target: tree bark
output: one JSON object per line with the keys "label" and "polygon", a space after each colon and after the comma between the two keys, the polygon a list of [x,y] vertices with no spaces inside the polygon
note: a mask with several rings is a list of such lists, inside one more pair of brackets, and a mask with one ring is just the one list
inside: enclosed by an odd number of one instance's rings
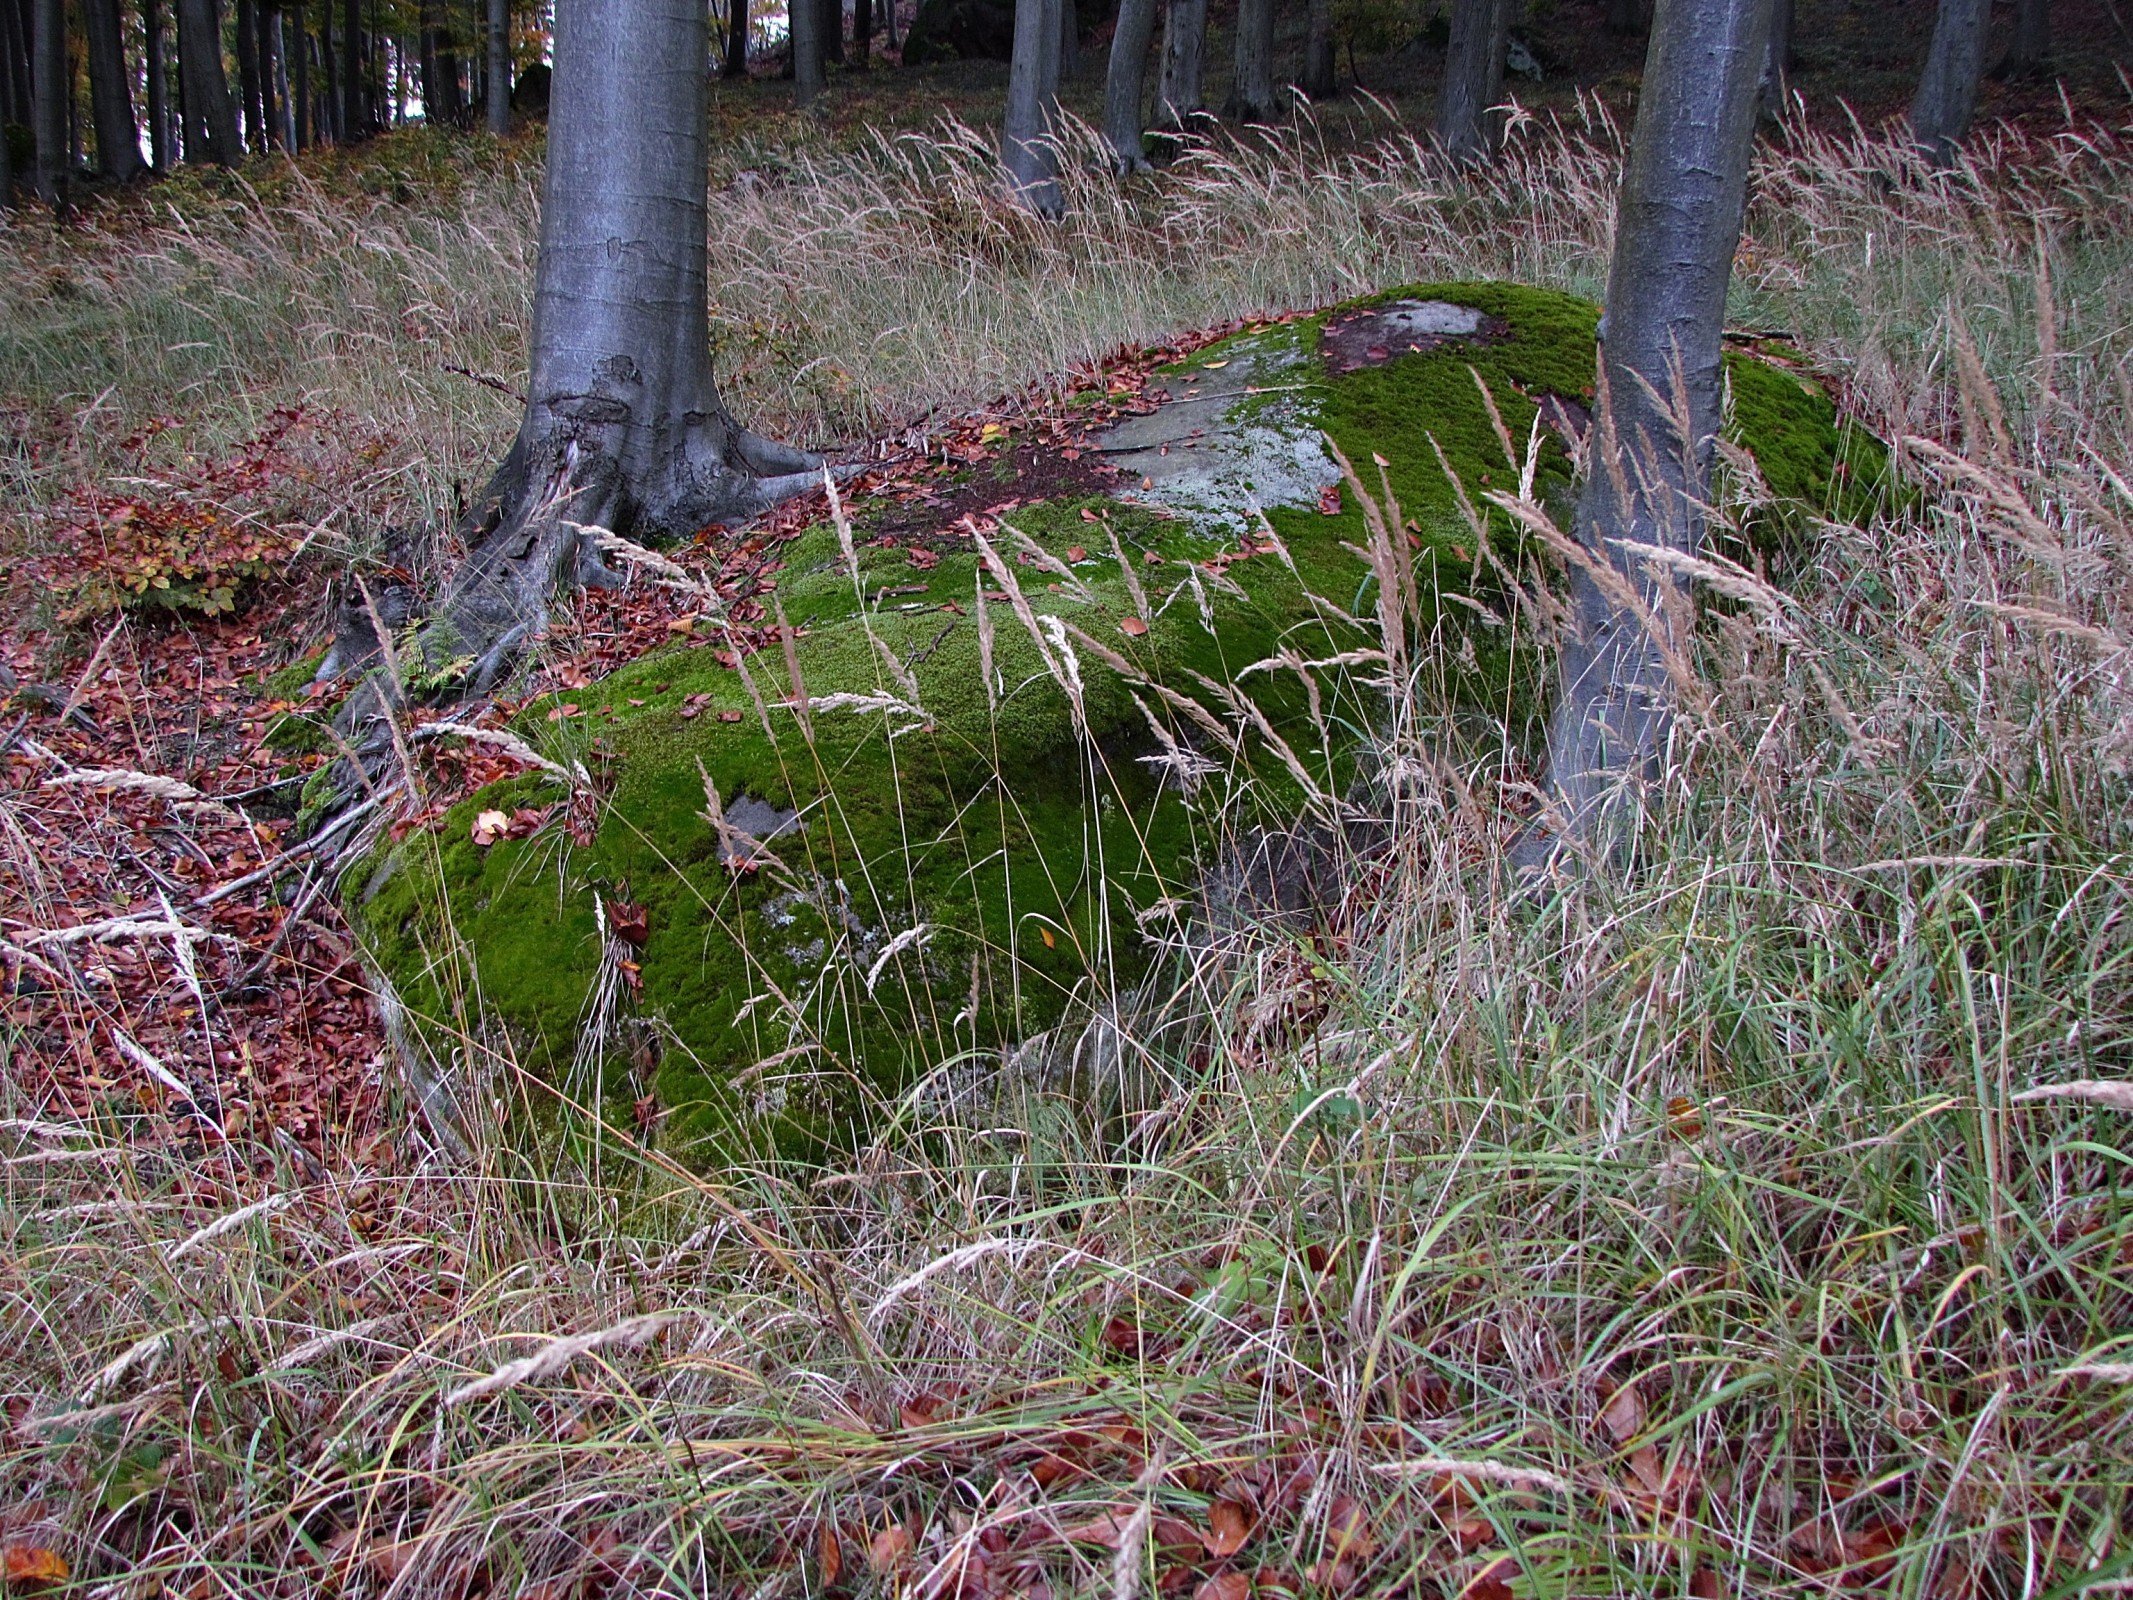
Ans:
{"label": "tree bark", "polygon": [[1158,85],[1155,125],[1164,130],[1184,130],[1204,108],[1203,74],[1209,0],[1167,0],[1162,70]]}
{"label": "tree bark", "polygon": [[509,0],[486,0],[487,40],[487,119],[489,131],[500,138],[508,133],[510,128],[510,104],[513,72],[510,47]]}
{"label": "tree bark", "polygon": [[344,141],[353,142],[368,133],[360,44],[360,0],[344,0],[342,22],[341,80],[342,102],[341,135]]}
{"label": "tree bark", "polygon": [[237,0],[235,13],[236,57],[238,69],[245,147],[253,153],[261,153],[268,147],[261,101],[259,66],[256,47],[257,23],[254,0]]}
{"label": "tree bark", "polygon": [[118,0],[83,0],[82,12],[85,29],[93,117],[99,166],[106,177],[123,182],[134,180],[142,168],[131,90],[131,77],[125,56]]}
{"label": "tree bark", "polygon": [[873,24],[871,0],[854,0],[853,11],[852,46],[855,63],[859,68],[866,68],[870,64]]}
{"label": "tree bark", "polygon": [[219,21],[214,0],[177,0],[180,72],[184,85],[188,118],[188,158],[203,158],[223,166],[237,166],[241,154],[235,111],[224,68]]}
{"label": "tree bark", "polygon": [[1081,69],[1080,28],[1077,0],[1060,0],[1059,13],[1059,74],[1062,82],[1078,79]]}
{"label": "tree bark", "polygon": [[797,0],[788,7],[789,38],[793,67],[795,102],[801,108],[811,105],[826,87],[826,68],[821,34],[822,8],[815,0]]}
{"label": "tree bark", "polygon": [[1774,121],[1782,119],[1788,108],[1794,52],[1795,0],[1773,0],[1768,50],[1759,93],[1759,108],[1762,119]]}
{"label": "tree bark", "polygon": [[722,76],[728,79],[744,79],[747,75],[747,49],[749,37],[749,0],[729,0]]}
{"label": "tree bark", "polygon": [[1012,61],[1002,136],[1002,160],[1008,174],[1010,194],[1017,203],[1040,216],[1058,216],[1062,210],[1056,132],[1060,70],[1060,0],[1017,0]]}
{"label": "tree bark", "polygon": [[1333,96],[1337,87],[1337,78],[1332,23],[1331,0],[1308,0],[1305,44],[1300,85],[1305,95],[1316,101]]}
{"label": "tree bark", "polygon": [[819,39],[825,64],[843,65],[846,59],[844,33],[844,11],[843,0],[820,0],[820,26]]}
{"label": "tree bark", "polygon": [[1493,109],[1502,102],[1511,0],[1454,0],[1444,75],[1440,91],[1434,134],[1439,147],[1452,162],[1469,168],[1493,161],[1500,146],[1503,117]]}
{"label": "tree bark", "polygon": [[1120,0],[1107,66],[1104,121],[1104,133],[1116,171],[1124,175],[1148,168],[1143,139],[1143,95],[1147,62],[1154,31],[1157,0]]}
{"label": "tree bark", "polygon": [[310,75],[311,37],[304,6],[300,2],[295,10],[293,38],[285,29],[282,41],[282,53],[287,65],[290,92],[291,132],[294,148],[300,151],[310,148],[314,141],[314,110]]}
{"label": "tree bark", "polygon": [[1925,157],[1938,167],[1950,164],[1974,117],[1982,74],[1991,0],[1941,0],[1925,66],[1909,113],[1914,137]]}
{"label": "tree bark", "polygon": [[1273,75],[1273,47],[1275,0],[1239,0],[1234,41],[1234,67],[1231,93],[1224,114],[1232,120],[1247,123],[1266,123],[1276,120],[1279,110]]}
{"label": "tree bark", "polygon": [[63,0],[36,0],[32,13],[32,127],[36,165],[34,181],[38,197],[55,208],[66,203],[70,173],[69,140],[67,114],[71,82]]}
{"label": "tree bark", "polygon": [[703,0],[555,0],[553,79],[527,406],[516,440],[461,530],[470,553],[421,636],[420,653],[432,669],[461,661],[476,694],[492,684],[539,624],[558,584],[602,571],[583,543],[583,528],[597,526],[651,540],[690,536],[711,521],[740,520],[822,480],[819,459],[749,434],[732,419],[712,384],[708,334],[706,85],[709,61],[708,9]]}
{"label": "tree bark", "polygon": [[[1560,684],[1549,733],[1550,779],[1562,824],[1572,838],[1589,844],[1615,843],[1637,817],[1669,734],[1668,654],[1686,644],[1667,635],[1676,613],[1669,579],[1653,574],[1623,546],[1643,543],[1694,553],[1702,541],[1719,413],[1725,299],[1740,232],[1772,0],[1660,0],[1620,195],[1600,354],[1599,404],[1574,531],[1591,564],[1571,572],[1573,628],[1559,661]],[[1634,593],[1643,617],[1619,602]]]}
{"label": "tree bark", "polygon": [[2023,77],[2040,75],[2047,70],[2051,53],[2050,0],[2015,0],[2012,36],[2007,54],[1997,70],[2000,76]]}
{"label": "tree bark", "polygon": [[167,76],[166,41],[161,0],[142,0],[144,71],[150,146],[150,166],[158,173],[166,171],[172,162],[169,92]]}

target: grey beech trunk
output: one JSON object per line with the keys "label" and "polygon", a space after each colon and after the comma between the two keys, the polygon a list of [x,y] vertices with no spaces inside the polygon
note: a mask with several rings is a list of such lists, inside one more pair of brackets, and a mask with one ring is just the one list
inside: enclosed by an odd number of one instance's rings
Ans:
{"label": "grey beech trunk", "polygon": [[288,31],[286,17],[282,45],[289,80],[290,128],[294,147],[299,150],[309,149],[314,141],[310,70],[311,48],[309,28],[304,6],[299,3],[293,15],[294,31]]}
{"label": "grey beech trunk", "polygon": [[1307,0],[1306,34],[1300,86],[1308,97],[1319,99],[1330,97],[1337,87],[1331,0]]}
{"label": "grey beech trunk", "polygon": [[70,171],[70,146],[67,116],[71,85],[63,0],[36,0],[31,15],[31,84],[36,193],[47,203],[58,207],[66,202]]}
{"label": "grey beech trunk", "polygon": [[129,182],[143,170],[132,98],[132,84],[124,50],[119,0],[84,0],[82,5],[98,162],[106,177]]}
{"label": "grey beech trunk", "polygon": [[356,140],[368,132],[360,44],[361,25],[360,0],[343,0],[340,84],[342,95],[341,136],[346,141]]}
{"label": "grey beech trunk", "polygon": [[1272,63],[1275,14],[1275,0],[1239,0],[1236,22],[1232,89],[1224,113],[1232,120],[1250,123],[1273,122],[1279,113]]}
{"label": "grey beech trunk", "polygon": [[236,53],[246,148],[258,154],[266,149],[267,139],[260,92],[261,84],[257,51],[257,24],[253,0],[236,0],[235,23]]}
{"label": "grey beech trunk", "polygon": [[852,50],[855,63],[861,69],[869,67],[872,43],[873,21],[871,0],[853,0]]}
{"label": "grey beech trunk", "polygon": [[1168,130],[1184,130],[1204,108],[1203,74],[1209,0],[1167,0],[1162,70],[1158,83],[1155,126]]}
{"label": "grey beech trunk", "polygon": [[813,0],[796,0],[788,9],[789,40],[792,56],[795,102],[802,107],[810,105],[826,88],[826,65],[821,26],[823,18],[822,7]]}
{"label": "grey beech trunk", "polygon": [[1121,173],[1140,171],[1148,166],[1144,145],[1143,103],[1146,68],[1155,25],[1157,0],[1121,0],[1108,59],[1105,96],[1104,135],[1111,150],[1114,168]]}
{"label": "grey beech trunk", "polygon": [[146,103],[150,142],[150,164],[158,173],[167,170],[173,159],[164,18],[161,0],[143,0],[143,44]]}
{"label": "grey beech trunk", "polygon": [[205,159],[224,166],[235,166],[241,156],[235,110],[224,69],[219,21],[214,0],[177,0],[180,74],[183,80],[188,118],[188,159]]}
{"label": "grey beech trunk", "polygon": [[2046,69],[2051,53],[2050,9],[2048,0],[2015,0],[2012,35],[2008,51],[1998,70],[2005,76],[2029,76],[2041,73]]}
{"label": "grey beech trunk", "polygon": [[820,0],[819,17],[819,40],[825,64],[844,65],[846,58],[844,28],[844,0]]}
{"label": "grey beech trunk", "polygon": [[749,31],[749,0],[729,0],[728,8],[725,52],[722,75],[730,79],[746,78],[747,73],[747,50]]}
{"label": "grey beech trunk", "polygon": [[556,0],[554,63],[526,411],[511,449],[459,530],[469,551],[420,638],[421,655],[434,668],[459,662],[474,693],[490,686],[539,627],[557,585],[605,573],[582,530],[597,526],[652,542],[691,535],[712,521],[737,521],[822,481],[819,459],[757,437],[735,423],[713,386],[708,335],[706,85],[709,62],[708,8],[703,0]]}
{"label": "grey beech trunk", "polygon": [[1618,842],[1634,823],[1669,736],[1671,696],[1668,660],[1687,643],[1670,632],[1682,615],[1671,581],[1624,548],[1635,543],[1694,553],[1702,542],[1718,430],[1725,301],[1741,225],[1772,0],[1659,0],[1619,201],[1599,360],[1598,408],[1573,532],[1586,558],[1571,571],[1572,627],[1560,656],[1558,696],[1549,731],[1550,784],[1569,837],[1595,846]]}
{"label": "grey beech trunk", "polygon": [[1450,160],[1462,166],[1478,166],[1493,160],[1500,146],[1503,117],[1493,109],[1502,102],[1511,0],[1454,0],[1445,69],[1440,91],[1434,132],[1439,147]]}
{"label": "grey beech trunk", "polygon": [[1008,176],[1010,193],[1017,203],[1040,216],[1057,216],[1062,211],[1056,133],[1061,60],[1061,0],[1017,0],[1010,76],[1002,136],[1002,160]]}
{"label": "grey beech trunk", "polygon": [[1081,69],[1080,28],[1077,0],[1059,0],[1059,56],[1061,81],[1069,81],[1078,77]]}
{"label": "grey beech trunk", "polygon": [[1923,154],[1936,165],[1950,164],[1974,117],[1983,69],[1991,0],[1940,0],[1934,31],[1910,113],[1913,134]]}
{"label": "grey beech trunk", "polygon": [[1759,107],[1763,118],[1775,120],[1785,116],[1790,94],[1790,77],[1793,63],[1795,6],[1794,0],[1773,0],[1768,49],[1760,89]]}
{"label": "grey beech trunk", "polygon": [[486,0],[487,98],[486,114],[489,132],[498,136],[508,134],[510,127],[510,104],[512,84],[512,62],[510,44],[509,0]]}

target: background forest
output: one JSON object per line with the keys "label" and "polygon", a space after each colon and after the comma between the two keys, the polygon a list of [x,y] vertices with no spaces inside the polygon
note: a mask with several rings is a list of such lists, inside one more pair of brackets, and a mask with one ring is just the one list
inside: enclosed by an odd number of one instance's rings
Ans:
{"label": "background forest", "polygon": [[[1889,492],[1820,506],[1784,549],[1746,540],[1771,495],[1751,461],[1727,454],[1678,690],[1681,733],[1632,872],[1522,878],[1513,856],[1541,783],[1522,727],[1456,701],[1428,648],[1369,732],[1384,803],[1360,830],[1298,829],[1339,883],[1307,920],[1236,915],[1158,938],[1151,978],[1070,1040],[1071,1071],[959,1062],[879,1102],[834,1158],[696,1163],[673,1152],[619,1025],[598,1095],[544,1077],[470,997],[428,1049],[460,1086],[440,1107],[336,897],[360,850],[488,830],[569,857],[612,819],[577,712],[607,674],[715,643],[705,615],[777,615],[780,555],[839,526],[823,493],[666,547],[625,586],[564,595],[539,648],[480,712],[419,707],[400,729],[407,791],[321,832],[303,814],[349,685],[317,674],[350,619],[435,590],[525,407],[549,100],[550,17],[514,0],[0,0],[0,1430],[0,1593],[128,1596],[1509,1596],[1854,1594],[2064,1597],[2133,1587],[2133,794],[2133,12],[2120,0],[1799,0],[1759,129],[1727,337],[1815,380],[1852,436],[1887,447]],[[1079,451],[1091,406],[1123,410],[1218,339],[1399,285],[1492,280],[1601,298],[1648,37],[1673,0],[1509,3],[1471,162],[1441,144],[1455,16],[1428,0],[1157,7],[1127,160],[1105,89],[1116,15],[1061,6],[1053,201],[1003,174],[1013,8],[861,0],[804,20],[716,8],[709,65],[709,341],[720,394],[748,426],[839,462],[849,494],[961,509],[987,472]],[[1532,535],[1492,622],[1522,649],[1553,650],[1564,570],[1534,429],[1511,436],[1471,517],[1477,574],[1496,519]],[[1962,118],[1920,107],[1936,30],[1965,8],[1980,30]],[[1195,104],[1162,126],[1169,39],[1203,43]],[[1238,34],[1264,26],[1275,106],[1240,101]],[[1361,462],[1334,502],[1400,523],[1388,476]],[[618,924],[604,1006],[629,1012],[630,935]]]}

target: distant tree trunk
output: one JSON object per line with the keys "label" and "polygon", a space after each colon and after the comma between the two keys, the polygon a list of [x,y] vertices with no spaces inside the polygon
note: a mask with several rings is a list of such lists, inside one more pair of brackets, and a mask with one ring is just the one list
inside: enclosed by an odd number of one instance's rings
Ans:
{"label": "distant tree trunk", "polygon": [[885,42],[888,49],[895,50],[900,48],[900,38],[898,24],[897,0],[882,0],[885,23]]}
{"label": "distant tree trunk", "polygon": [[826,88],[826,72],[821,31],[824,8],[814,0],[797,0],[788,7],[788,29],[793,68],[795,103],[803,108],[812,104]]}
{"label": "distant tree trunk", "polygon": [[83,0],[82,11],[85,29],[93,117],[99,167],[107,177],[126,183],[138,176],[142,167],[131,90],[131,77],[125,55],[118,0]]}
{"label": "distant tree trunk", "polygon": [[1166,0],[1163,64],[1158,86],[1155,125],[1164,130],[1184,130],[1204,108],[1203,74],[1209,0]]}
{"label": "distant tree trunk", "polygon": [[1772,0],[1660,0],[1620,195],[1600,354],[1598,412],[1574,529],[1589,559],[1639,596],[1646,618],[1628,612],[1582,565],[1571,572],[1573,632],[1561,651],[1559,692],[1549,731],[1550,783],[1570,837],[1592,844],[1612,843],[1634,822],[1668,736],[1671,700],[1666,651],[1686,644],[1658,638],[1672,623],[1671,578],[1655,575],[1622,546],[1643,543],[1694,553],[1702,538],[1720,410],[1722,338],[1727,288],[1740,233]]}
{"label": "distant tree trunk", "polygon": [[235,53],[238,70],[245,147],[256,154],[263,151],[266,143],[260,95],[259,65],[256,50],[256,21],[254,0],[236,0],[235,19]]}
{"label": "distant tree trunk", "polygon": [[1914,137],[1924,155],[1936,165],[1950,165],[1974,117],[1983,67],[1991,0],[1940,0],[1935,28],[1910,115]]}
{"label": "distant tree trunk", "polygon": [[722,75],[729,79],[744,79],[747,75],[747,50],[749,35],[749,0],[729,0],[724,61]]}
{"label": "distant tree trunk", "polygon": [[364,105],[363,72],[360,49],[360,0],[344,0],[340,84],[342,95],[341,136],[351,142],[364,136],[368,129]]}
{"label": "distant tree trunk", "polygon": [[32,127],[36,165],[34,181],[38,198],[55,207],[63,205],[67,198],[70,163],[67,112],[71,94],[71,65],[68,54],[64,0],[34,0],[31,29],[33,122]]}
{"label": "distant tree trunk", "polygon": [[293,39],[285,30],[282,41],[282,56],[287,63],[291,132],[294,148],[300,151],[310,148],[314,141],[312,91],[310,79],[310,32],[304,7],[300,2],[295,10]]}
{"label": "distant tree trunk", "polygon": [[1144,150],[1143,95],[1147,61],[1154,32],[1157,0],[1121,0],[1109,54],[1106,82],[1104,132],[1116,170],[1122,174],[1144,170],[1148,164]]}
{"label": "distant tree trunk", "polygon": [[1233,84],[1224,114],[1232,120],[1248,123],[1273,122],[1279,113],[1273,75],[1273,47],[1275,0],[1239,0],[1235,29]]}
{"label": "distant tree trunk", "polygon": [[221,46],[221,33],[214,0],[177,0],[180,75],[186,100],[188,159],[205,159],[224,166],[236,166],[241,155],[235,111],[224,68]]}
{"label": "distant tree trunk", "polygon": [[1493,161],[1500,145],[1503,118],[1492,109],[1502,102],[1511,0],[1454,0],[1445,69],[1441,87],[1435,129],[1436,142],[1448,158],[1461,166],[1477,166]]}
{"label": "distant tree trunk", "polygon": [[873,24],[871,0],[854,0],[853,11],[853,54],[856,65],[862,69],[870,64]]}
{"label": "distant tree trunk", "polygon": [[1786,113],[1789,100],[1793,54],[1795,0],[1773,0],[1768,52],[1759,92],[1760,115],[1767,120],[1781,119]]}
{"label": "distant tree trunk", "polygon": [[1653,0],[1607,0],[1604,24],[1608,31],[1620,34],[1635,34],[1644,32],[1651,25],[1653,17]]}
{"label": "distant tree trunk", "polygon": [[489,131],[500,137],[508,134],[510,125],[510,101],[512,85],[512,63],[509,34],[509,0],[487,0],[488,63],[487,116]]}
{"label": "distant tree trunk", "polygon": [[172,160],[168,73],[162,0],[142,0],[144,67],[150,145],[150,165],[159,173],[168,170]]}
{"label": "distant tree trunk", "polygon": [[827,64],[843,65],[846,60],[844,33],[844,0],[820,0],[820,41],[823,57]]}
{"label": "distant tree trunk", "polygon": [[435,25],[433,5],[425,0],[418,35],[417,72],[426,121],[434,124],[443,122],[447,96],[444,89],[442,52],[439,31]]}
{"label": "distant tree trunk", "polygon": [[1060,0],[1016,0],[1013,53],[1002,137],[1002,159],[1009,175],[1011,196],[1027,209],[1041,216],[1058,216],[1061,211],[1056,132],[1060,70]]}
{"label": "distant tree trunk", "polygon": [[[555,0],[551,111],[530,354],[529,400],[514,444],[459,529],[468,553],[413,647],[422,664],[472,660],[467,692],[485,693],[539,627],[558,585],[605,572],[583,529],[605,527],[638,539],[687,537],[713,521],[738,521],[822,480],[820,460],[747,433],[724,407],[712,380],[707,320],[708,6],[701,0]],[[390,689],[373,680],[350,700],[342,722],[358,752],[374,758],[391,744],[381,702]]]}
{"label": "distant tree trunk", "polygon": [[1306,34],[1300,86],[1305,95],[1315,100],[1328,98],[1336,92],[1337,81],[1332,22],[1331,0],[1307,0]]}
{"label": "distant tree trunk", "polygon": [[2051,54],[2050,0],[2015,0],[2012,36],[2007,54],[1996,70],[2002,77],[2026,77],[2039,75],[2046,72]]}
{"label": "distant tree trunk", "polygon": [[293,137],[288,126],[287,85],[283,62],[280,0],[261,0],[256,9],[257,54],[263,130],[268,147],[287,152],[293,148]]}
{"label": "distant tree trunk", "polygon": [[285,12],[277,3],[264,14],[265,29],[262,46],[263,54],[272,67],[266,74],[266,88],[275,105],[272,123],[276,139],[285,152],[293,153],[301,147],[297,125],[297,97],[292,95],[285,28]]}
{"label": "distant tree trunk", "polygon": [[1080,35],[1081,29],[1077,0],[1060,0],[1060,74],[1063,82],[1079,78],[1082,64]]}

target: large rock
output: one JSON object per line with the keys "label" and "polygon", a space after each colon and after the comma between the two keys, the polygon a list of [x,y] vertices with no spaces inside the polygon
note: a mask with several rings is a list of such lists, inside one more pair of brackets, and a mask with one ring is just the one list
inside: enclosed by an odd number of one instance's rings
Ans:
{"label": "large rock", "polygon": [[[909,508],[856,506],[856,572],[834,527],[815,527],[785,547],[778,597],[798,636],[732,667],[713,649],[676,645],[569,696],[585,714],[556,724],[534,705],[519,730],[563,759],[584,755],[588,725],[611,752],[611,802],[589,848],[555,828],[483,848],[469,837],[476,812],[552,799],[537,776],[498,786],[350,872],[343,894],[363,945],[418,1027],[443,1039],[471,1021],[502,1029],[525,1066],[623,1114],[649,1094],[671,1147],[817,1150],[873,1117],[932,1068],[994,1061],[1054,1024],[1094,1014],[1136,982],[1148,959],[1143,930],[1191,901],[1238,822],[1293,820],[1309,797],[1350,791],[1382,703],[1365,666],[1245,671],[1282,653],[1317,662],[1370,648],[1375,587],[1364,518],[1322,439],[1327,436],[1376,485],[1378,456],[1404,514],[1422,626],[1444,649],[1436,679],[1474,705],[1539,707],[1530,654],[1509,652],[1486,610],[1494,589],[1439,460],[1475,495],[1517,483],[1480,385],[1521,450],[1540,418],[1537,488],[1567,510],[1570,455],[1593,386],[1596,307],[1568,296],[1502,285],[1455,284],[1404,291],[1226,340],[1160,376],[1161,408],[1104,432],[1074,471],[1024,455],[994,463],[1001,499],[1045,497],[1005,514],[994,540],[1012,584],[988,571],[967,527],[914,521]],[[1737,427],[1786,501],[1815,508],[1848,491],[1831,402],[1794,374],[1740,354],[1730,364]],[[645,908],[641,949],[601,926],[613,901]],[[1248,727],[1234,751],[1212,730]]]}

